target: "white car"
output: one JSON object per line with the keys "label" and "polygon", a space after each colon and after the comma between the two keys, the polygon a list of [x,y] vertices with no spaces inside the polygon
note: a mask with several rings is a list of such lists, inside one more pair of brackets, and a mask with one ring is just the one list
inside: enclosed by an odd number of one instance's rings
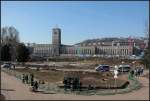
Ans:
{"label": "white car", "polygon": [[129,72],[131,70],[131,66],[129,65],[119,65],[118,71],[121,72]]}

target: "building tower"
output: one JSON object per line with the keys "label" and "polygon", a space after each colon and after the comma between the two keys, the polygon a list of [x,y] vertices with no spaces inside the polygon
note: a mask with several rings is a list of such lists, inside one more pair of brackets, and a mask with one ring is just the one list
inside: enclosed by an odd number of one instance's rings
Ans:
{"label": "building tower", "polygon": [[61,41],[61,29],[57,27],[55,28],[53,28],[52,31],[52,40],[53,52],[53,56],[59,56],[60,55]]}
{"label": "building tower", "polygon": [[133,51],[133,44],[134,40],[130,37],[128,38],[129,50],[129,54],[132,55]]}

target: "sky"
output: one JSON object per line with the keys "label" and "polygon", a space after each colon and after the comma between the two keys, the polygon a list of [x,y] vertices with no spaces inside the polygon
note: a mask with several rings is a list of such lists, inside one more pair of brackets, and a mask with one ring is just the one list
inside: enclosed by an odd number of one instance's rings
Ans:
{"label": "sky", "polygon": [[145,28],[145,22],[149,20],[149,5],[148,1],[1,1],[1,27],[10,26],[14,26],[19,32],[19,36],[21,41],[27,43],[41,43],[52,44],[52,28],[58,26],[62,31],[61,37],[62,41],[62,44],[67,44],[69,45],[81,42],[87,39],[91,39],[107,37],[127,37],[132,36],[141,37],[145,36],[144,30]]}

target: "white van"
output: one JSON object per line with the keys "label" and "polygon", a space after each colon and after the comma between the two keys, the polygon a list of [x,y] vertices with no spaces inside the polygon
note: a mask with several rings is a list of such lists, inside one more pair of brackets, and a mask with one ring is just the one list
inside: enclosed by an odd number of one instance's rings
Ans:
{"label": "white van", "polygon": [[129,65],[119,65],[118,72],[129,72],[131,70],[131,66]]}

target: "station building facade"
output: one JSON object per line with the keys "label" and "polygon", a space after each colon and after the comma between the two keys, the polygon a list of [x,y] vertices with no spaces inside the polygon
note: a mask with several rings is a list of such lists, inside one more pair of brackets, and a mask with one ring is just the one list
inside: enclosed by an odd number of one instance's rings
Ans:
{"label": "station building facade", "polygon": [[122,56],[126,57],[127,56],[131,56],[133,53],[133,44],[132,46],[127,43],[129,42],[121,42],[117,41],[107,42],[100,42],[84,44],[74,45],[65,45],[61,44],[61,29],[59,28],[53,28],[52,31],[52,44],[34,44],[30,45],[30,48],[32,48],[32,56],[36,56],[48,58],[50,57],[61,56],[114,56],[112,57],[118,56]]}

